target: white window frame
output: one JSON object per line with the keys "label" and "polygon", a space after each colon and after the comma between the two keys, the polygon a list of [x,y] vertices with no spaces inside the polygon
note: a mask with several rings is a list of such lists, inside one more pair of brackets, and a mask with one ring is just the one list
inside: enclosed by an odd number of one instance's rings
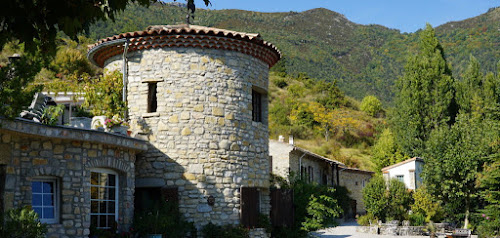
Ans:
{"label": "white window frame", "polygon": [[[115,219],[116,223],[118,221],[118,217],[119,197],[119,177],[118,173],[109,169],[97,168],[95,169],[91,169],[91,174],[90,174],[92,177],[92,173],[103,173],[115,175],[115,200],[114,198],[115,203],[115,207],[114,211]],[[97,215],[99,219],[100,214],[101,215],[109,215],[109,213],[100,213],[102,212],[92,213],[92,210],[90,214],[91,217]],[[103,186],[98,185],[92,185],[90,180],[90,188],[94,187],[98,187],[99,188]],[[108,229],[112,227],[97,227],[95,228],[102,229]],[[95,200],[99,201],[101,199],[92,199],[92,193],[91,196],[90,203]]]}
{"label": "white window frame", "polygon": [[[35,177],[30,181],[32,182],[30,183],[37,182],[51,182],[54,184],[53,191],[53,198],[52,198],[54,202],[54,218],[49,219],[41,218],[41,214],[39,218],[40,222],[47,224],[55,224],[59,223],[60,211],[60,188],[58,179],[54,177]],[[33,209],[34,208],[33,203],[33,188],[31,183],[31,185],[32,199],[31,204]],[[43,208],[43,202],[41,207]],[[43,192],[39,194],[44,194]]]}
{"label": "white window frame", "polygon": [[397,180],[402,182],[405,183],[404,176],[405,175],[396,175],[395,177]]}

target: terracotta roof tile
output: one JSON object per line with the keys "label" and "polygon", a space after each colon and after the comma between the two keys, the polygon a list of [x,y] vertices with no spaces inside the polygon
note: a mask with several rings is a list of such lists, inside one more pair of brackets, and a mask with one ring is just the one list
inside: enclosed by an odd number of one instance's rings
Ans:
{"label": "terracotta roof tile", "polygon": [[[110,57],[119,54],[122,47],[118,44],[112,45],[113,41],[121,39],[128,39],[130,43],[129,51],[151,48],[166,47],[186,47],[205,48],[222,49],[240,52],[251,55],[264,61],[271,67],[281,58],[281,52],[272,44],[263,40],[259,34],[245,33],[209,27],[193,25],[187,25],[159,25],[151,26],[143,31],[128,32],[106,38],[98,41],[96,44],[89,46],[89,52],[88,57],[93,63],[102,67],[104,66],[104,61]],[[115,47],[117,51],[106,51],[101,48],[109,48]]]}

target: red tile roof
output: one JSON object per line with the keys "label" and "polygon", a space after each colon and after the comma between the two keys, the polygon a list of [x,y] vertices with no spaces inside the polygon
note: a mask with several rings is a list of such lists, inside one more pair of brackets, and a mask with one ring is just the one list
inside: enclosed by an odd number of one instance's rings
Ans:
{"label": "red tile roof", "polygon": [[175,47],[184,47],[205,48],[220,49],[236,51],[253,56],[267,63],[271,68],[281,57],[281,52],[272,44],[263,40],[259,34],[246,33],[208,27],[193,25],[158,25],[149,27],[143,31],[128,32],[99,40],[96,44],[89,46],[88,58],[96,65],[103,67],[105,60],[116,55],[123,53],[123,44],[120,40],[129,39],[129,52],[139,50],[152,48]]}

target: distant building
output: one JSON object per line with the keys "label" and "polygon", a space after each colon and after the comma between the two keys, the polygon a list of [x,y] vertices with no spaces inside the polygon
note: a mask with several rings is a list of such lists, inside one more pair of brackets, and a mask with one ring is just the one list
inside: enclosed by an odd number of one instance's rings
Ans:
{"label": "distant building", "polygon": [[422,184],[423,180],[421,174],[423,170],[424,160],[418,157],[414,157],[405,161],[389,166],[382,168],[382,172],[384,177],[387,181],[393,178],[397,179],[405,183],[406,187],[413,190],[417,188]]}
{"label": "distant building", "polygon": [[271,157],[271,166],[273,174],[286,178],[291,174],[298,176],[304,180],[310,182],[314,182],[321,185],[334,186],[343,186],[347,188],[350,193],[350,197],[353,199],[351,211],[346,211],[347,216],[351,218],[354,214],[365,213],[365,207],[362,198],[362,189],[372,177],[373,172],[347,167],[341,162],[327,158],[291,144],[283,142],[281,138],[280,141],[270,140],[269,149]]}

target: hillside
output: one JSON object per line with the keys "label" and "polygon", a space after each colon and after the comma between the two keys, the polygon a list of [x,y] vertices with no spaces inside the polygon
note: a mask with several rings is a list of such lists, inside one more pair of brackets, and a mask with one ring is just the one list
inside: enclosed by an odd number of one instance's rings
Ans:
{"label": "hillside", "polygon": [[[217,27],[239,31],[260,33],[264,39],[273,43],[282,51],[285,57],[280,64],[285,68],[287,73],[294,75],[303,71],[312,77],[329,81],[337,80],[338,86],[350,96],[360,99],[369,94],[375,95],[386,103],[391,103],[393,96],[392,87],[395,81],[402,73],[408,52],[414,52],[418,37],[416,33],[402,34],[396,30],[377,25],[362,25],[351,22],[341,14],[325,9],[320,8],[301,12],[265,13],[237,10],[208,10],[198,9],[194,24]],[[482,15],[459,22],[451,22],[436,28],[437,34],[445,49],[446,55],[453,67],[455,75],[459,77],[469,58],[469,54],[473,54],[479,61],[485,71],[491,71],[495,68],[496,60],[500,58],[500,23],[499,18],[500,8],[495,8]],[[116,18],[115,22],[99,22],[89,29],[88,36],[97,39],[128,31],[143,30],[149,25],[182,23],[185,17],[185,9],[167,4],[155,4],[148,8],[132,5]]]}

